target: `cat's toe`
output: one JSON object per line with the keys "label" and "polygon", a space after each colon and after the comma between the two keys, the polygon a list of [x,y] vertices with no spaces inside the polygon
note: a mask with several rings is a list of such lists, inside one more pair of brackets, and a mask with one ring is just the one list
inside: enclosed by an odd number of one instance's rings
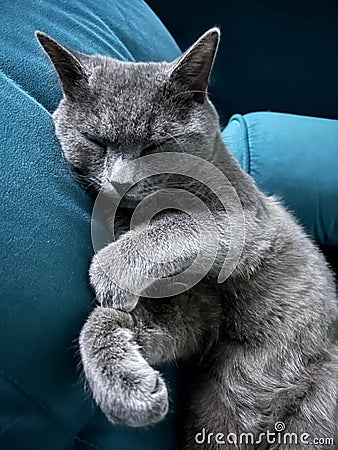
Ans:
{"label": "cat's toe", "polygon": [[106,405],[104,412],[108,419],[115,423],[121,423],[133,427],[141,427],[157,423],[165,417],[168,411],[168,394],[166,386],[162,378],[158,372],[153,371],[153,374],[149,374],[149,379],[138,379],[132,389],[127,388],[123,389],[124,394],[117,402],[114,398],[111,405]]}

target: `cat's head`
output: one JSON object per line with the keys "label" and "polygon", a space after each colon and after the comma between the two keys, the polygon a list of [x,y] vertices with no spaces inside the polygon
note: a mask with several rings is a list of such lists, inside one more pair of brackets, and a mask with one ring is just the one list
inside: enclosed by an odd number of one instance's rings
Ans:
{"label": "cat's head", "polygon": [[[44,33],[37,32],[36,36],[57,70],[63,89],[63,98],[53,116],[57,135],[66,158],[73,169],[98,190],[115,191],[127,184],[133,185],[134,172],[128,169],[127,163],[136,158],[158,152],[185,152],[207,159],[214,146],[215,138],[219,128],[218,117],[207,96],[208,81],[219,42],[220,32],[216,27],[208,31],[190,48],[181,56],[171,63],[143,63],[123,62],[109,57],[85,55],[65,47]],[[155,183],[150,180],[134,186],[125,196],[127,200],[140,199],[151,191]]]}

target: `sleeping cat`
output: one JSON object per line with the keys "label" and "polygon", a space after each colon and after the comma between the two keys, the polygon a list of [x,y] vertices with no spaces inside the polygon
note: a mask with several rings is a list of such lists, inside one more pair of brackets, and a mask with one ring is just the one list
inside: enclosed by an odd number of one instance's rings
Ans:
{"label": "sleeping cat", "polygon": [[[162,377],[152,366],[167,361],[189,358],[191,366],[184,449],[317,449],[326,447],[312,440],[333,437],[336,390],[335,346],[330,342],[330,331],[335,311],[335,287],[332,275],[323,256],[292,217],[277,200],[260,192],[251,177],[244,172],[222,142],[216,111],[207,97],[207,85],[219,41],[219,30],[213,27],[173,63],[132,63],[101,56],[89,56],[64,47],[45,34],[37,31],[37,37],[56,69],[65,95],[53,116],[57,135],[67,161],[84,182],[109,196],[123,192],[116,239],[97,252],[90,266],[90,280],[99,303],[85,323],[80,336],[80,350],[84,371],[95,400],[110,421],[137,427],[159,422],[168,412],[168,393]],[[241,209],[229,208],[189,177],[161,174],[135,183],[136,172],[130,169],[130,163],[142,157],[165,153],[197,156],[224,172],[240,201]],[[130,230],[124,223],[140,201],[150,194],[167,187],[183,188],[193,193],[207,205],[217,226],[212,228],[203,208],[196,206],[194,219],[184,211],[170,207]],[[208,273],[188,289],[174,295],[144,295],[154,280],[170,279],[191,265],[200,249],[201,235],[218,242],[217,255]],[[242,246],[237,263],[226,280],[219,284],[218,276],[233,242]],[[231,234],[229,224],[236,224],[244,219],[245,239],[241,241]],[[310,436],[306,442],[282,441],[283,432]],[[266,432],[282,432],[277,442],[266,436]],[[241,433],[253,435],[240,441]],[[149,258],[149,248],[157,257]],[[209,246],[204,246],[203,253],[208,254]],[[124,286],[116,283],[116,279],[123,280]]]}

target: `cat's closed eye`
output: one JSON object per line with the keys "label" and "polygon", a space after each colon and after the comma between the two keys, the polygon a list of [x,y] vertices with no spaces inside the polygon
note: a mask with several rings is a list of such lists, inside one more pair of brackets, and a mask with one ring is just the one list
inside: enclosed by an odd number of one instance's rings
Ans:
{"label": "cat's closed eye", "polygon": [[167,138],[157,141],[155,141],[143,147],[141,151],[140,156],[144,156],[162,151],[163,151],[165,146],[173,142],[177,142],[174,136],[172,137]]}
{"label": "cat's closed eye", "polygon": [[154,153],[155,153],[159,150],[160,146],[158,143],[154,142],[142,148],[140,155],[141,157],[144,156]]}
{"label": "cat's closed eye", "polygon": [[103,139],[92,135],[85,134],[84,136],[86,139],[88,141],[98,147],[106,151],[108,146],[107,142]]}

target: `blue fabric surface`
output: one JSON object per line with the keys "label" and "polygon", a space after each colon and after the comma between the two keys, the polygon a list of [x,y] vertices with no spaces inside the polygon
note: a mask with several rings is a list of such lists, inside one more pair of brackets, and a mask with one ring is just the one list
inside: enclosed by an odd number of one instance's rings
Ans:
{"label": "blue fabric surface", "polygon": [[234,115],[223,132],[223,138],[229,149],[236,157],[245,171],[251,174],[260,188],[269,195],[274,194],[283,200],[285,206],[292,210],[301,223],[312,237],[321,244],[338,246],[338,120],[333,120],[266,112],[250,113],[244,116]]}
{"label": "blue fabric surface", "polygon": [[[0,232],[2,261],[0,281],[1,289],[0,340],[0,448],[6,450],[29,450],[108,449],[112,450],[157,449],[159,440],[163,450],[172,450],[175,445],[175,415],[171,414],[166,421],[148,430],[130,430],[112,426],[95,407],[83,384],[77,364],[76,342],[79,331],[87,315],[93,306],[93,297],[88,285],[87,269],[93,253],[90,236],[91,200],[72,177],[62,157],[60,148],[55,138],[51,115],[61,98],[61,92],[57,76],[34,36],[34,30],[39,29],[58,39],[64,44],[83,52],[104,54],[126,60],[173,60],[179,53],[178,47],[160,22],[147,6],[140,0],[63,1],[3,0],[0,6],[1,45],[0,58],[1,189],[2,195]],[[165,369],[165,376],[170,379],[173,392],[175,392],[175,369]]]}

